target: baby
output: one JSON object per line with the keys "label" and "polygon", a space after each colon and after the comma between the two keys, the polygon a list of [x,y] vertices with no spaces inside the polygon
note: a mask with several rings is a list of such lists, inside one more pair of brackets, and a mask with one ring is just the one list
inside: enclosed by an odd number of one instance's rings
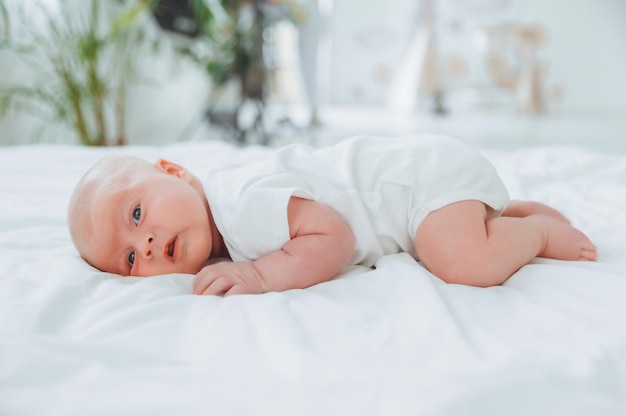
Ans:
{"label": "baby", "polygon": [[[395,138],[355,137],[328,148],[315,149],[299,144],[278,149],[266,159],[243,166],[212,167],[202,181],[179,164],[161,159],[152,164],[130,156],[111,156],[95,164],[79,182],[70,201],[68,219],[71,237],[80,255],[97,269],[121,275],[146,276],[173,273],[196,274],[193,293],[212,295],[252,294],[306,287],[332,279],[347,264],[373,266],[380,256],[406,251],[445,282],[485,287],[499,285],[536,256],[566,260],[597,260],[597,250],[590,240],[557,211],[537,202],[510,201],[507,190],[492,165],[479,153],[455,139],[434,135],[415,135]],[[217,262],[221,257],[233,260]]]}

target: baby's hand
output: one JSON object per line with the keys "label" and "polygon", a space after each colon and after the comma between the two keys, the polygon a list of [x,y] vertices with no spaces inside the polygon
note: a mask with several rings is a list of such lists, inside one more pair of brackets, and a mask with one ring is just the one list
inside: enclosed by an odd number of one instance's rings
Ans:
{"label": "baby's hand", "polygon": [[262,278],[252,263],[244,262],[225,262],[206,266],[198,273],[194,282],[193,294],[226,296],[236,294],[259,294],[264,293],[262,282]]}

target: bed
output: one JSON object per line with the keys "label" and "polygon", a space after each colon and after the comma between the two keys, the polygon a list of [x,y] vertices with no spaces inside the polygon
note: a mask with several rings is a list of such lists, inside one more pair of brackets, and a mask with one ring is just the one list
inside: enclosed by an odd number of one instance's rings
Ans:
{"label": "bed", "polygon": [[0,148],[0,415],[275,415],[626,415],[626,155],[599,153],[576,147],[537,147],[515,150],[483,150],[496,166],[514,198],[532,199],[553,205],[563,212],[598,245],[600,256],[597,263],[535,259],[501,286],[483,289],[442,283],[405,253],[382,257],[373,270],[353,266],[331,281],[303,290],[222,298],[191,295],[193,275],[166,275],[146,279],[121,277],[96,271],[78,257],[69,240],[65,216],[67,201],[77,180],[92,163],[108,154],[123,152],[151,159],[166,157],[195,169],[210,161],[229,159],[240,164],[265,156],[267,149],[259,147],[238,148],[219,141],[195,141],[159,147],[89,148],[66,145],[32,145]]}

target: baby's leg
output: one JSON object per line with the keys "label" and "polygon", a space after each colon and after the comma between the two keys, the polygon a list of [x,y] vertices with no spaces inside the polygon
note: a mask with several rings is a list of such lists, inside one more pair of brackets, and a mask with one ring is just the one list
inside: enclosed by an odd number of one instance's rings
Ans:
{"label": "baby's leg", "polygon": [[539,214],[548,215],[565,222],[569,224],[570,222],[565,216],[555,209],[547,205],[534,201],[529,201],[513,200],[502,214],[503,216],[516,217],[526,217],[532,215]]}
{"label": "baby's leg", "polygon": [[531,215],[523,218],[503,216],[486,220],[486,208],[482,202],[471,200],[451,204],[429,214],[419,226],[415,238],[416,250],[421,261],[431,272],[447,282],[486,287],[501,284],[521,267],[537,256],[566,260],[595,260],[597,256],[596,248],[586,236],[565,222],[552,216],[543,214]]}

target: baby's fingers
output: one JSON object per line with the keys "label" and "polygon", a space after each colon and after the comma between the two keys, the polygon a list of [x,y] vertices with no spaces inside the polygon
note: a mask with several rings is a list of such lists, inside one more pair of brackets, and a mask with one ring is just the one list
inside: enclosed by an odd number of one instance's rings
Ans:
{"label": "baby's fingers", "polygon": [[192,289],[193,294],[201,294],[209,285],[213,280],[209,280],[206,275],[197,275],[194,281],[193,286],[193,291]]}
{"label": "baby's fingers", "polygon": [[235,284],[229,289],[224,293],[224,296],[236,295],[241,294],[249,294],[251,293],[249,289],[245,285],[239,284]]}
{"label": "baby's fingers", "polygon": [[224,287],[223,278],[220,274],[214,273],[208,270],[202,270],[197,276],[194,282],[193,289],[193,294],[218,294],[214,293],[218,288],[222,288],[221,290],[228,289]]}
{"label": "baby's fingers", "polygon": [[219,277],[211,283],[201,294],[204,295],[211,295],[224,296],[228,291],[232,289],[233,285],[232,281],[224,277]]}

